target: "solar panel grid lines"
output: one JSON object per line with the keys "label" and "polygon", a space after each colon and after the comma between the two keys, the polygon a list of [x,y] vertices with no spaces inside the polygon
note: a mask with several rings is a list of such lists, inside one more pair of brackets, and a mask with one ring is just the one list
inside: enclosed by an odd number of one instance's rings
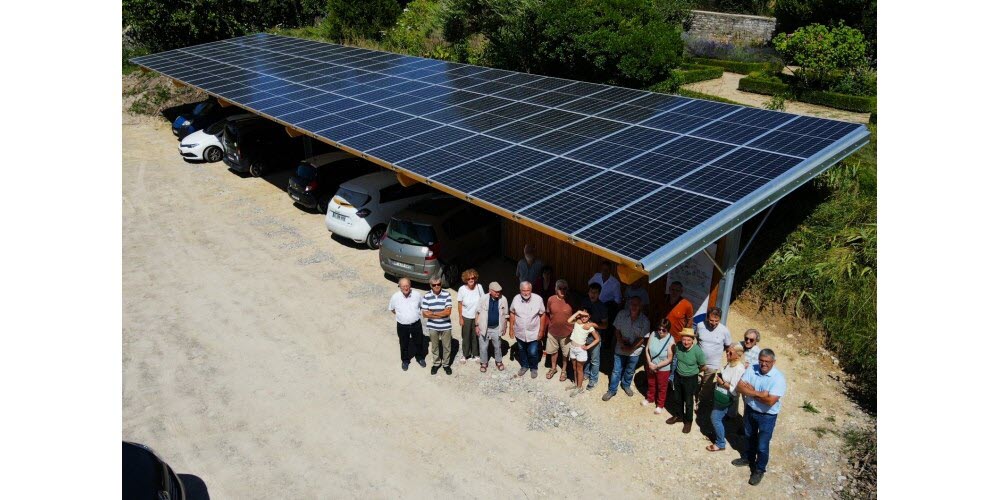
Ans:
{"label": "solar panel grid lines", "polygon": [[[591,186],[587,179],[612,177],[620,180],[613,186],[632,196],[644,192],[641,186],[653,186],[655,193],[687,193],[696,205],[671,215],[672,219],[648,219],[652,212],[624,213],[625,207],[609,213],[588,214],[586,228],[571,224],[585,246],[639,261],[638,255],[651,244],[667,249],[669,241],[657,236],[652,243],[628,242],[636,229],[615,227],[605,235],[594,228],[638,218],[668,236],[726,203],[744,199],[776,178],[790,179],[810,165],[810,160],[845,148],[844,136],[866,135],[859,125],[595,84],[492,69],[284,37],[259,34],[141,57],[134,60],[181,82],[201,88],[275,120],[428,180],[471,198],[463,188],[475,186],[476,200],[526,218],[522,221],[572,237],[568,225],[543,215],[542,209],[581,199],[572,189]],[[471,180],[475,172],[489,172],[491,179]],[[648,193],[634,201],[662,199]],[[552,102],[548,107],[534,104],[530,100]],[[509,179],[521,179],[515,187],[512,191]],[[680,146],[703,145],[700,151]]]}

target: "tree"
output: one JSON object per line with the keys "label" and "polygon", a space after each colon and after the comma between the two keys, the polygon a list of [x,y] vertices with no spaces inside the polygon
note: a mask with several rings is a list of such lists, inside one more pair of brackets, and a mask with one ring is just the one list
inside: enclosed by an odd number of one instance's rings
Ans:
{"label": "tree", "polygon": [[776,18],[776,33],[789,33],[801,27],[816,23],[832,26],[842,21],[846,25],[861,31],[868,43],[867,57],[873,64],[876,60],[877,14],[876,0],[775,0],[774,14]]}
{"label": "tree", "polygon": [[680,21],[685,16],[684,9],[676,7],[684,2],[666,0],[454,0],[445,17],[444,36],[458,46],[477,33],[486,39],[485,62],[491,66],[561,77],[634,86],[647,86],[668,77],[670,70],[678,65],[683,48],[680,36]]}
{"label": "tree", "polygon": [[250,2],[235,0],[122,0],[122,19],[126,42],[152,52],[157,52],[249,34],[279,25],[288,26],[298,26],[312,23],[315,16],[322,12],[320,0],[261,0]]}
{"label": "tree", "polygon": [[821,24],[814,24],[798,29],[792,34],[779,34],[771,41],[777,51],[785,61],[801,67],[795,73],[806,86],[824,87],[831,83],[832,75],[837,71],[843,72],[856,69],[865,65],[866,44],[862,33],[841,23],[833,29]]}
{"label": "tree", "polygon": [[347,40],[357,38],[381,38],[381,32],[393,25],[403,8],[400,2],[396,0],[328,0],[327,16],[324,22],[326,35],[333,40]]}

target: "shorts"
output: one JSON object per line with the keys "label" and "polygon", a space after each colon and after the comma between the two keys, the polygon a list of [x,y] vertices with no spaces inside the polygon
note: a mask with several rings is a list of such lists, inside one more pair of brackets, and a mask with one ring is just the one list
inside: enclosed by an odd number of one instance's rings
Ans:
{"label": "shorts", "polygon": [[586,350],[581,347],[571,346],[569,353],[569,359],[574,360],[581,362],[586,362],[588,359],[588,355]]}
{"label": "shorts", "polygon": [[569,357],[570,343],[569,337],[557,338],[551,335],[547,335],[545,339],[545,354],[550,355],[561,351],[564,357]]}

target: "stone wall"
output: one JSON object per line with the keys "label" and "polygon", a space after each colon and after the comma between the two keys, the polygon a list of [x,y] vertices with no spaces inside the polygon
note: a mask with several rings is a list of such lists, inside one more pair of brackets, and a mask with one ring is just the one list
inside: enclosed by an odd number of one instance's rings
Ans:
{"label": "stone wall", "polygon": [[691,15],[690,26],[687,33],[693,36],[708,38],[724,41],[731,41],[735,39],[750,42],[766,42],[770,40],[775,30],[776,19],[772,17],[734,14],[692,10]]}

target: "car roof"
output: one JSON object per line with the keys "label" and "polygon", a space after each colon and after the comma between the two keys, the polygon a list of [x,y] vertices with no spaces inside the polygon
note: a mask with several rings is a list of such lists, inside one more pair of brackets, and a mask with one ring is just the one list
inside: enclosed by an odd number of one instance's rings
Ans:
{"label": "car roof", "polygon": [[391,185],[397,182],[395,173],[387,170],[371,173],[343,182],[341,187],[358,192],[363,192],[371,194],[383,188]]}
{"label": "car roof", "polygon": [[355,156],[343,151],[336,151],[317,155],[304,159],[301,163],[306,163],[316,167],[320,167],[341,160],[355,158]]}
{"label": "car roof", "polygon": [[414,222],[420,222],[430,224],[442,221],[454,212],[473,208],[461,199],[445,195],[440,195],[414,203],[395,216],[398,219],[403,219]]}

